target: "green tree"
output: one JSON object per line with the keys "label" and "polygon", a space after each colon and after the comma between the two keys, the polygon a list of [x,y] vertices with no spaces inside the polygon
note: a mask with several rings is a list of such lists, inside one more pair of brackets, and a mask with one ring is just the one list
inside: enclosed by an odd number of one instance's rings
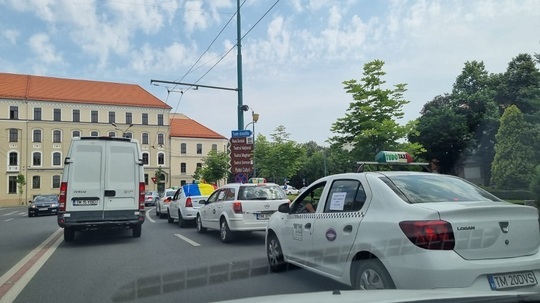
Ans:
{"label": "green tree", "polygon": [[402,107],[410,102],[403,99],[403,95],[406,90],[406,84],[396,84],[392,90],[383,88],[386,82],[382,78],[386,74],[382,69],[384,62],[380,60],[375,60],[365,64],[363,70],[363,76],[360,81],[350,80],[343,82],[346,93],[353,95],[345,116],[336,120],[331,129],[336,135],[329,140],[333,143],[337,143],[342,146],[349,145],[353,146],[353,154],[358,160],[374,156],[378,151],[386,149],[395,149],[398,141],[406,136],[407,128],[398,124],[397,120],[403,117]]}
{"label": "green tree", "polygon": [[534,173],[533,178],[530,184],[529,189],[533,192],[536,197],[536,202],[537,206],[540,206],[540,165],[537,165]]}
{"label": "green tree", "polygon": [[209,183],[217,183],[218,181],[229,177],[230,159],[229,155],[225,152],[211,150],[203,160],[201,168],[196,171],[197,177],[203,179]]}
{"label": "green tree", "polygon": [[24,187],[26,184],[25,176],[22,174],[18,174],[17,177],[17,181],[19,196],[19,203],[23,203],[21,201],[23,193],[24,193]]}
{"label": "green tree", "polygon": [[532,179],[534,166],[538,162],[534,162],[534,152],[531,147],[524,143],[528,140],[525,136],[527,126],[524,120],[523,115],[517,106],[511,105],[506,109],[501,118],[499,131],[496,136],[495,153],[495,158],[492,167],[492,182],[497,188],[506,189],[521,189],[528,188]]}

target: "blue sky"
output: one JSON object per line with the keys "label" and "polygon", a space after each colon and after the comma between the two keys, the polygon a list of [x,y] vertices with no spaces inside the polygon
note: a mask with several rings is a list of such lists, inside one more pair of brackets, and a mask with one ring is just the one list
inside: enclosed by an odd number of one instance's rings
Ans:
{"label": "blue sky", "polygon": [[[352,97],[343,90],[342,81],[362,78],[363,64],[375,59],[384,60],[387,84],[407,83],[408,90],[404,96],[411,103],[404,107],[405,117],[402,122],[417,118],[423,105],[438,95],[451,91],[452,84],[466,61],[478,60],[484,62],[488,71],[494,73],[503,72],[511,59],[520,53],[540,53],[540,0],[510,1],[406,1],[326,0],[242,0],[241,14],[243,39],[242,43],[244,102],[261,115],[255,131],[268,137],[280,125],[284,125],[292,140],[302,143],[313,140],[322,145],[329,136],[332,123],[344,116]],[[170,105],[174,112],[181,112],[228,138],[232,129],[237,129],[237,93],[232,91],[199,88],[155,86],[150,84],[151,79],[233,88],[237,88],[236,48],[222,58],[236,43],[236,19],[230,20],[236,9],[236,0],[0,0],[0,72],[6,72],[137,84]],[[244,125],[251,121],[251,113],[246,112]]]}

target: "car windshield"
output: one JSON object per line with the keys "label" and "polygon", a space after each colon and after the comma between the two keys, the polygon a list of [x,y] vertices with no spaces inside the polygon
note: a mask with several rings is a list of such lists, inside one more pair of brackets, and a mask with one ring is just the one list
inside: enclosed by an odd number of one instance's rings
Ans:
{"label": "car windshield", "polygon": [[276,185],[272,186],[263,186],[257,185],[259,186],[240,186],[238,197],[239,200],[278,200],[287,199],[287,198],[283,191],[280,187]]}
{"label": "car windshield", "polygon": [[58,196],[54,195],[50,195],[44,196],[46,195],[44,195],[36,197],[34,202],[54,202],[58,201]]}

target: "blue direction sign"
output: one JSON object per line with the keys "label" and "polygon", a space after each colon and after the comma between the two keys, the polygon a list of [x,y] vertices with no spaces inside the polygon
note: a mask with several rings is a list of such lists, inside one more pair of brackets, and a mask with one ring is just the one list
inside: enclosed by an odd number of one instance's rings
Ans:
{"label": "blue direction sign", "polygon": [[250,130],[232,130],[231,133],[232,138],[247,137],[253,136],[252,135],[252,131]]}

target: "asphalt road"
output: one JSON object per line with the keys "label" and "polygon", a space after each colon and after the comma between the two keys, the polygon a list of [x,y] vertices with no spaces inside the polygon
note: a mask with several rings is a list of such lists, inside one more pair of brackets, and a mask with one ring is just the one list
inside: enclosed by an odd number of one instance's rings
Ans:
{"label": "asphalt road", "polygon": [[[177,224],[168,224],[166,219],[158,219],[152,208],[147,208],[150,219],[145,220],[141,238],[132,238],[130,230],[78,233],[75,242],[65,244],[61,237],[49,248],[50,255],[15,298],[14,302],[209,302],[278,294],[309,292],[350,288],[324,277],[296,268],[277,274],[268,270],[264,246],[264,232],[254,232],[243,236],[231,244],[222,244],[216,231],[209,231],[204,234],[198,234],[195,227],[179,228]],[[56,232],[60,236],[55,216],[27,218],[25,208],[0,208],[0,276],[6,277],[8,272],[29,253],[38,251],[40,245]],[[2,294],[0,282],[0,299]]]}

